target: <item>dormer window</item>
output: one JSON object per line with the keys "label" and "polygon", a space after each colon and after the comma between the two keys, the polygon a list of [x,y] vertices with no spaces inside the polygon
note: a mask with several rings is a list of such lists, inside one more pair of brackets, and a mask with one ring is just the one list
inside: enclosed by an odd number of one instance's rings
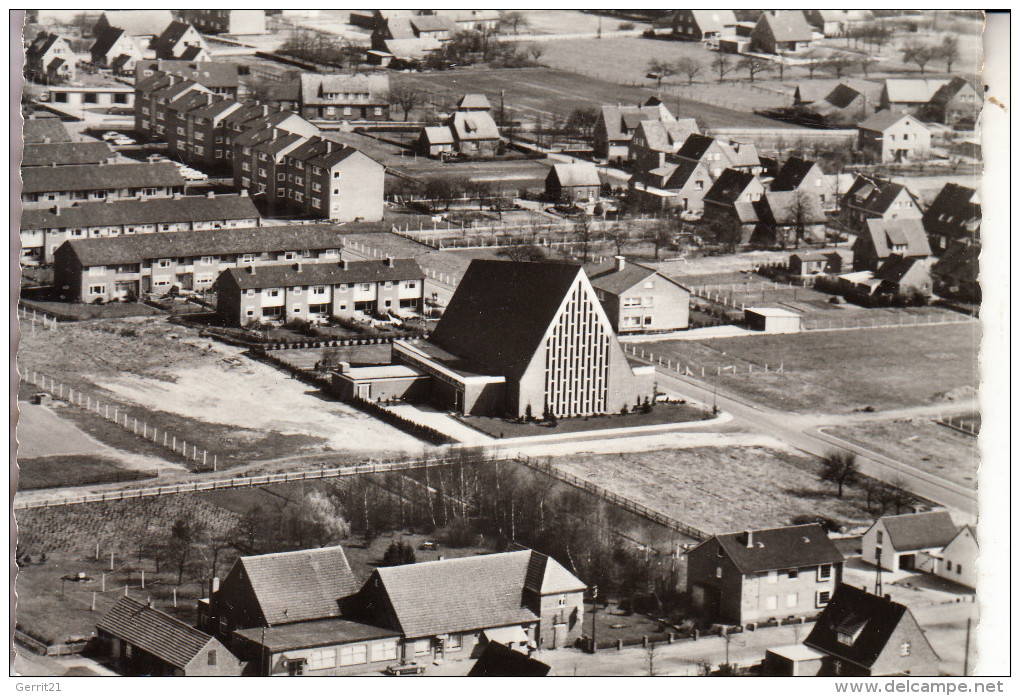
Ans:
{"label": "dormer window", "polygon": [[859,618],[853,615],[851,615],[835,627],[837,640],[841,645],[853,646],[867,624],[868,620]]}

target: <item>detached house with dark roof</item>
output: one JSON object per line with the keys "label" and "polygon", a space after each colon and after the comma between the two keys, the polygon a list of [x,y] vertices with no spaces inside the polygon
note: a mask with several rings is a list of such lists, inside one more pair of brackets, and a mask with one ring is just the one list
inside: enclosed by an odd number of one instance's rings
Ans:
{"label": "detached house with dark roof", "polygon": [[26,50],[25,63],[25,74],[34,81],[48,84],[54,82],[70,81],[75,79],[77,58],[64,38],[56,34],[43,31],[39,33]]}
{"label": "detached house with dark roof", "polygon": [[601,194],[601,181],[594,163],[583,161],[574,162],[555,162],[547,175],[545,183],[545,191],[548,199],[554,201],[562,201],[592,203],[598,200]]}
{"label": "detached house with dark roof", "polygon": [[847,584],[840,584],[803,645],[821,656],[818,676],[939,676],[938,657],[910,610],[904,605]]}
{"label": "detached house with dark roof", "polygon": [[687,589],[695,610],[704,617],[740,625],[772,619],[815,616],[828,604],[842,576],[844,558],[819,524],[810,524],[715,535],[688,551]]}
{"label": "detached house with dark roof", "polygon": [[931,146],[931,131],[913,115],[884,110],[858,124],[858,148],[872,157],[877,162],[886,163],[928,159]]}
{"label": "detached house with dark roof", "polygon": [[661,167],[670,157],[678,152],[690,135],[699,132],[695,119],[685,118],[670,122],[654,120],[642,121],[630,141],[628,157],[634,164],[635,172]]}
{"label": "detached house with dark roof", "polygon": [[884,83],[880,98],[880,109],[885,110],[891,110],[916,114],[929,103],[936,92],[948,83],[949,79],[887,78]]}
{"label": "detached house with dark roof", "polygon": [[947,183],[925,211],[922,220],[934,255],[941,255],[955,242],[979,241],[982,216],[980,198],[976,189],[953,183]]}
{"label": "detached house with dark roof", "polygon": [[603,263],[587,266],[586,272],[614,329],[618,334],[634,332],[662,332],[686,329],[689,325],[690,291],[684,286],[650,267],[617,256]]}
{"label": "detached house with dark roof", "polygon": [[723,140],[695,133],[690,135],[675,155],[680,158],[703,163],[710,172],[714,180],[721,176],[724,170],[731,169],[758,175],[763,170],[756,147],[752,144]]}
{"label": "detached house with dark roof", "polygon": [[174,21],[158,36],[154,39],[150,47],[155,53],[157,59],[172,60],[209,60],[209,52],[204,40],[194,26],[186,22]]}
{"label": "detached house with dark roof", "polygon": [[671,29],[673,36],[683,40],[700,41],[734,35],[736,30],[737,20],[732,10],[724,9],[714,9],[710,10],[675,10],[655,22],[656,28],[667,28]]}
{"label": "detached house with dark roof", "polygon": [[770,191],[797,191],[817,199],[823,210],[828,211],[837,208],[838,200],[836,186],[834,179],[826,175],[817,162],[797,157],[790,157],[783,164],[776,175],[770,186]]}
{"label": "detached house with dark roof", "polygon": [[958,530],[947,510],[938,510],[929,512],[913,513],[880,517],[862,537],[862,560],[890,571],[898,570],[927,569],[927,554],[938,553],[957,536]]}
{"label": "detached house with dark roof", "polygon": [[772,54],[803,51],[809,48],[813,38],[812,30],[801,10],[780,10],[772,12],[764,12],[758,19],[750,35],[752,50]]}
{"label": "detached house with dark roof", "polygon": [[659,99],[652,97],[644,105],[631,107],[615,106],[602,106],[593,130],[593,150],[595,157],[612,161],[621,161],[629,156],[629,145],[642,122],[650,120],[671,123],[677,120]]}
{"label": "detached house with dark roof", "polygon": [[98,638],[119,673],[125,676],[240,676],[242,664],[218,639],[128,596],[118,597],[113,606],[97,623]]}
{"label": "detached house with dark roof", "polygon": [[927,105],[921,108],[921,112],[925,117],[949,126],[955,126],[962,123],[973,124],[976,120],[982,107],[983,100],[971,82],[960,77],[955,77],[933,94]]}
{"label": "detached house with dark roof", "polygon": [[885,220],[874,218],[865,221],[865,227],[858,235],[852,248],[854,255],[854,271],[875,271],[885,262],[894,256],[902,258],[923,260],[930,256],[931,252],[920,220],[914,219],[896,220]]}
{"label": "detached house with dark roof", "polygon": [[403,639],[403,660],[423,662],[477,658],[488,643],[496,643],[524,652],[529,645],[544,649],[571,647],[581,635],[584,617],[583,596],[586,585],[551,557],[531,550],[509,552],[380,568],[375,570],[349,605],[360,620],[399,632]]}
{"label": "detached house with dark roof", "polygon": [[465,157],[478,156],[492,156],[498,153],[502,141],[497,124],[490,114],[491,107],[483,94],[467,94],[460,99],[455,110],[441,126],[423,127],[416,142],[415,147],[420,154],[432,157],[455,153]]}
{"label": "detached house with dark roof", "polygon": [[760,220],[756,204],[765,194],[765,188],[759,178],[750,172],[726,168],[705,195],[703,219],[709,223],[728,218],[740,226],[741,230],[739,244],[744,245],[750,242]]}
{"label": "detached house with dark roof", "polygon": [[922,219],[922,213],[919,205],[911,192],[904,186],[891,181],[861,174],[857,174],[853,183],[842,198],[841,220],[848,227],[857,233],[866,230],[866,220],[877,219],[892,221]]}
{"label": "detached house with dark roof", "polygon": [[981,294],[979,279],[981,245],[978,240],[963,240],[950,243],[948,248],[932,267],[931,271],[934,292],[942,296],[951,297],[971,302],[980,302]]}
{"label": "detached house with dark roof", "polygon": [[633,196],[638,203],[639,209],[648,210],[674,209],[689,212],[697,217],[703,213],[703,198],[712,185],[713,178],[705,164],[699,161],[675,157],[665,162],[662,166],[635,173],[629,181],[629,195]]}
{"label": "detached house with dark roof", "polygon": [[424,273],[415,260],[386,258],[382,260],[354,261],[340,260],[334,263],[293,264],[261,267],[231,268],[224,271],[216,281],[217,311],[230,325],[244,325],[252,321],[287,321],[295,319],[323,322],[332,317],[353,317],[359,314],[385,316],[421,311],[424,298]]}
{"label": "detached house with dark roof", "polygon": [[133,73],[136,63],[145,57],[144,53],[147,46],[147,39],[142,39],[131,35],[123,29],[115,27],[109,27],[96,34],[97,38],[90,49],[91,61],[94,65],[103,68],[109,68],[122,75]]}

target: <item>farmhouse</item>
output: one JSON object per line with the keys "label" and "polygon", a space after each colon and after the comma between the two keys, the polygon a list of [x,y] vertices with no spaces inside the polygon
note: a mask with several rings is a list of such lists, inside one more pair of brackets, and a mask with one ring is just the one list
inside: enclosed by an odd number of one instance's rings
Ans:
{"label": "farmhouse", "polygon": [[672,34],[681,40],[701,41],[734,34],[737,22],[733,10],[675,10],[655,22],[656,28],[665,28],[671,30]]}
{"label": "farmhouse", "polygon": [[775,54],[779,53],[803,51],[809,48],[813,38],[811,28],[805,19],[803,12],[798,10],[780,10],[773,13],[765,12],[759,17],[751,33],[751,47],[753,51]]}
{"label": "farmhouse", "polygon": [[870,100],[866,94],[841,82],[821,99],[812,102],[804,108],[816,116],[821,123],[830,126],[846,126],[855,124],[869,117],[873,111]]}
{"label": "farmhouse", "polygon": [[176,286],[179,290],[208,291],[222,271],[229,268],[300,262],[309,263],[339,261],[342,244],[341,230],[332,225],[320,224],[208,230],[197,232],[169,232],[161,234],[142,234],[93,239],[70,239],[54,251],[54,284],[60,295],[71,301],[95,302],[141,297],[141,293],[166,293]]}
{"label": "farmhouse", "polygon": [[893,675],[938,676],[938,657],[910,610],[901,604],[846,584],[840,584],[809,635],[804,641],[804,646],[824,654],[817,676],[889,676]]}
{"label": "farmhouse", "polygon": [[52,262],[54,250],[68,239],[82,239],[162,232],[177,232],[238,227],[257,227],[261,221],[258,212],[246,195],[205,196],[141,199],[134,199],[76,204],[71,206],[26,210],[22,213],[21,224],[22,256],[45,262]]}
{"label": "farmhouse", "polygon": [[343,676],[383,671],[389,665],[398,664],[400,632],[338,618],[329,618],[255,628],[241,629],[233,632],[231,643],[236,651],[249,665],[244,675],[255,676]]}
{"label": "farmhouse", "polygon": [[835,181],[824,173],[817,162],[797,157],[790,157],[783,164],[776,175],[770,186],[771,191],[797,191],[817,198],[823,210],[834,210],[838,203]]}
{"label": "farmhouse", "polygon": [[188,9],[183,11],[184,19],[192,24],[204,33],[213,34],[252,35],[267,33],[266,25],[265,10],[222,10]]}
{"label": "farmhouse", "polygon": [[419,311],[423,304],[424,273],[414,259],[395,259],[388,257],[383,260],[359,261],[341,260],[335,263],[285,264],[264,267],[230,268],[224,271],[215,283],[218,313],[231,325],[242,325],[254,321],[302,319],[321,322],[333,317],[352,317],[359,315],[386,315]]}
{"label": "farmhouse", "polygon": [[390,120],[389,77],[386,73],[376,73],[349,75],[337,74],[325,74],[302,72],[300,76],[300,115],[306,119],[339,120]]}
{"label": "farmhouse", "polygon": [[150,48],[154,50],[157,59],[172,60],[197,60],[197,55],[204,54],[204,60],[209,60],[208,48],[201,36],[194,26],[186,22],[174,21],[157,37],[153,41]]}
{"label": "farmhouse", "polygon": [[440,156],[450,153],[454,153],[464,156],[492,156],[497,154],[502,141],[497,124],[489,113],[491,108],[485,96],[481,94],[466,94],[458,101],[457,108],[440,127],[423,127],[416,142],[419,153],[428,156]]}
{"label": "farmhouse", "polygon": [[545,182],[545,191],[548,199],[554,201],[584,202],[591,203],[599,199],[601,191],[601,182],[596,168],[593,163],[585,161],[576,161],[568,163],[556,161],[550,169]]}
{"label": "farmhouse", "polygon": [[593,150],[595,157],[612,161],[621,161],[629,156],[629,144],[642,122],[652,120],[667,123],[676,122],[675,118],[658,99],[652,98],[642,106],[627,107],[619,106],[602,106],[593,131]]}
{"label": "farmhouse", "polygon": [[116,154],[106,141],[88,141],[69,143],[26,143],[22,156],[21,167],[46,167],[70,165],[84,165],[111,164],[116,158]]}
{"label": "farmhouse", "polygon": [[616,333],[637,332],[660,332],[687,329],[689,322],[690,290],[654,269],[634,262],[628,262],[622,255],[606,262],[587,266],[586,272],[607,315]]}
{"label": "farmhouse", "polygon": [[922,219],[932,252],[939,256],[948,249],[954,242],[963,241],[979,240],[982,215],[980,197],[975,189],[948,182],[925,211]]}
{"label": "farmhouse", "polygon": [[240,676],[241,663],[219,640],[168,615],[130,597],[118,597],[113,606],[97,624],[98,637],[120,674],[127,676]]}
{"label": "farmhouse", "polygon": [[926,106],[922,107],[921,111],[925,117],[949,126],[955,126],[964,124],[971,125],[975,122],[982,106],[982,99],[971,83],[960,77],[955,77],[934,93]]}
{"label": "farmhouse", "polygon": [[921,209],[913,195],[903,185],[875,177],[857,174],[854,181],[843,197],[843,203],[841,212],[842,222],[857,233],[866,230],[866,220],[879,218],[886,221],[922,219]]}
{"label": "farmhouse", "polygon": [[583,594],[586,586],[552,558],[531,550],[511,552],[379,568],[374,571],[356,596],[348,604],[353,615],[362,621],[400,632],[403,638],[403,660],[425,662],[439,659],[452,660],[477,658],[487,643],[496,643],[523,651],[529,645],[548,650],[571,646],[581,634],[583,621]]}
{"label": "farmhouse", "polygon": [[931,131],[916,118],[910,115],[887,110],[883,110],[858,125],[858,147],[877,161],[884,163],[927,159],[931,148]]}
{"label": "farmhouse", "polygon": [[776,618],[813,616],[828,604],[842,576],[843,556],[829,539],[824,529],[818,523],[716,535],[711,537],[689,551],[687,587],[695,610],[704,617],[741,625]]}
{"label": "farmhouse", "polygon": [[904,258],[925,259],[931,254],[922,224],[918,219],[906,219],[884,220],[877,218],[865,220],[865,227],[858,235],[853,246],[855,270],[875,270],[894,254]]}
{"label": "farmhouse", "polygon": [[173,165],[167,163],[141,163],[77,165],[26,168],[21,172],[23,183],[21,199],[24,209],[36,209],[87,201],[166,197],[183,192],[185,182]]}
{"label": "farmhouse", "polygon": [[889,571],[901,569],[925,569],[929,555],[940,551],[956,537],[958,530],[948,512],[944,510],[914,513],[880,517],[862,537],[862,559]]}
{"label": "farmhouse", "polygon": [[429,341],[413,345],[398,340],[394,345],[394,361],[433,375],[431,399],[442,408],[467,415],[523,415],[528,412],[539,414],[547,409],[560,418],[617,412],[651,397],[653,369],[630,367],[590,282],[579,265],[473,260]]}
{"label": "farmhouse", "polygon": [[26,76],[35,81],[45,83],[61,82],[75,79],[77,58],[65,39],[59,35],[43,31],[39,33],[26,50],[25,63],[25,70]]}
{"label": "farmhouse", "polygon": [[759,221],[754,234],[755,243],[779,243],[783,246],[791,239],[796,244],[803,242],[819,242],[825,240],[825,226],[827,219],[818,198],[808,193],[796,191],[767,191],[753,204]]}
{"label": "farmhouse", "polygon": [[884,83],[880,98],[880,109],[885,110],[891,110],[916,114],[930,102],[935,93],[950,81],[946,79],[894,78],[887,78]]}

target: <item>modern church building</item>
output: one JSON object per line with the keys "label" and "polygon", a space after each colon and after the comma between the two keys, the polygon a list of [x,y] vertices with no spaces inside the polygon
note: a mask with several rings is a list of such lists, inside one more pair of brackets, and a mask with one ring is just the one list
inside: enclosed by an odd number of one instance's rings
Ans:
{"label": "modern church building", "polygon": [[654,369],[650,367],[631,367],[589,280],[580,265],[571,264],[473,260],[436,329],[427,342],[395,341],[392,367],[343,368],[334,375],[334,384],[343,395],[355,394],[372,401],[397,397],[427,400],[444,409],[466,415],[511,416],[542,415],[548,407],[557,417],[574,417],[618,412],[654,397]]}

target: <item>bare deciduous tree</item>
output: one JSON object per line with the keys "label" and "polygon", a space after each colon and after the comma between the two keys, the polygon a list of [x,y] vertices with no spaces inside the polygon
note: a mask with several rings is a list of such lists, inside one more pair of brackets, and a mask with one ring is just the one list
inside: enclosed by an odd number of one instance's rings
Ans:
{"label": "bare deciduous tree", "polygon": [[423,103],[425,96],[424,92],[407,84],[401,84],[399,83],[391,87],[389,94],[391,103],[397,105],[402,109],[404,116],[404,121],[408,120],[410,112],[418,105]]}
{"label": "bare deciduous tree", "polygon": [[837,487],[837,497],[842,498],[844,486],[853,484],[858,478],[859,474],[856,461],[856,457],[853,453],[842,451],[832,451],[823,460],[823,467],[819,474],[820,481],[835,483]]}
{"label": "bare deciduous tree", "polygon": [[693,85],[695,78],[699,76],[703,69],[701,62],[689,57],[684,57],[677,60],[674,64],[676,72],[687,77],[689,85]]}
{"label": "bare deciduous tree", "polygon": [[719,83],[723,82],[727,74],[732,71],[733,66],[730,60],[726,54],[720,52],[716,55],[711,64],[714,71],[717,73]]}

